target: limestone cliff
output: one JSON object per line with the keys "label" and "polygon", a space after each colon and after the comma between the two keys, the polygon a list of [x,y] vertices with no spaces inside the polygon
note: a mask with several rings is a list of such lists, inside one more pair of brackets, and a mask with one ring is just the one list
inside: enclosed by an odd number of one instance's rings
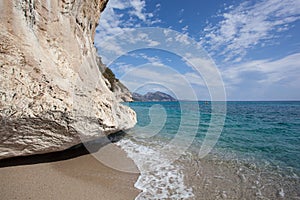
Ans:
{"label": "limestone cliff", "polygon": [[84,141],[133,127],[136,122],[136,116],[133,110],[119,103],[118,93],[114,94],[109,88],[108,81],[103,77],[93,42],[96,27],[101,13],[105,7],[107,0],[59,0],[55,1],[49,0],[45,1],[37,0],[0,0],[0,111],[0,159],[13,156],[34,154],[62,150]]}

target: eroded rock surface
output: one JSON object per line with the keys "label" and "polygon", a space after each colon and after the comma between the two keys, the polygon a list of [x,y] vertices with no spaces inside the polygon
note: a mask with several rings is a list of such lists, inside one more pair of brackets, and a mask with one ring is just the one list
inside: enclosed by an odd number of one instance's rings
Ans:
{"label": "eroded rock surface", "polygon": [[0,159],[8,157],[63,150],[83,141],[133,127],[136,122],[136,116],[133,110],[120,104],[119,94],[113,93],[107,85],[107,81],[103,76],[101,71],[104,67],[99,66],[96,50],[93,45],[95,30],[101,13],[106,6],[107,0],[63,0],[55,1],[11,0],[13,1],[4,0],[0,2],[0,94]]}

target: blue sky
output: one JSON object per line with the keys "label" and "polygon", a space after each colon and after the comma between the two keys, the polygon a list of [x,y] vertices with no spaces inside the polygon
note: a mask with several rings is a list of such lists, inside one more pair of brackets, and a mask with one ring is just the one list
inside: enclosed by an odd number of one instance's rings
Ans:
{"label": "blue sky", "polygon": [[216,0],[190,0],[186,1],[172,0],[133,0],[129,1],[110,0],[100,20],[100,24],[96,29],[95,44],[102,59],[115,73],[118,78],[132,91],[143,93],[158,90],[172,94],[181,99],[210,99],[225,98],[213,93],[222,93],[223,86],[227,100],[300,100],[300,0],[292,0],[228,1]]}

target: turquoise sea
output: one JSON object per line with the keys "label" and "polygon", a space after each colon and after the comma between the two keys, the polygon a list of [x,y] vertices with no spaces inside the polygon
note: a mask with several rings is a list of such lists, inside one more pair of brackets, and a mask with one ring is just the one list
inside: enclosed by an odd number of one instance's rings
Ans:
{"label": "turquoise sea", "polygon": [[[143,191],[136,199],[279,199],[300,199],[300,102],[296,101],[254,102],[200,102],[133,102],[127,104],[137,112],[138,123],[136,127],[129,131],[126,137],[118,143],[136,163],[141,173],[140,177],[135,186]],[[205,139],[209,139],[208,144],[212,146],[211,152],[204,156],[199,153]]]}

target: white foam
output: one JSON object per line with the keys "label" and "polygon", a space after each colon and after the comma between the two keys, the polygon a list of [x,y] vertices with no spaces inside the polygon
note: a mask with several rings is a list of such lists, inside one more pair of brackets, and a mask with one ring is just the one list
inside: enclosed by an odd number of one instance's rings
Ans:
{"label": "white foam", "polygon": [[136,183],[135,182],[135,187],[142,191],[136,198],[137,200],[142,199],[164,199],[168,198],[173,199],[187,199],[193,197],[192,189],[187,187],[184,183],[184,176],[181,170],[182,170],[180,166],[172,164],[168,158],[155,149],[150,147],[135,143],[129,139],[123,139],[116,144],[121,147],[136,164],[141,173]]}

